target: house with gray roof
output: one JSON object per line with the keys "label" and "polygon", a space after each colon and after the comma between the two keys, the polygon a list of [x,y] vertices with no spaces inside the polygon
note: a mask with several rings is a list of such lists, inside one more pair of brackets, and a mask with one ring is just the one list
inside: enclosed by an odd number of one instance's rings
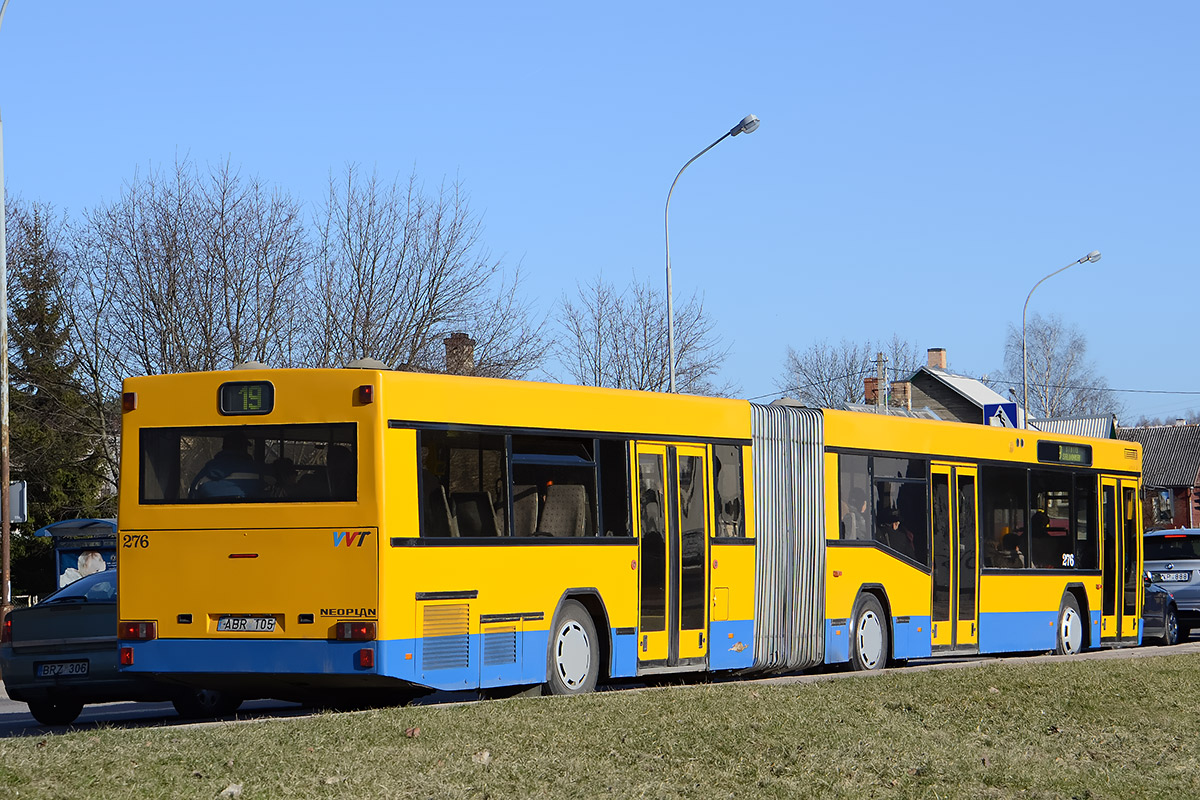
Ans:
{"label": "house with gray roof", "polygon": [[[953,373],[947,369],[947,356],[945,348],[932,348],[927,351],[927,365],[920,368],[909,379],[912,407],[930,409],[939,419],[978,424],[988,424],[983,415],[985,405],[1013,402],[976,379]],[[1022,414],[1018,404],[1018,419],[1012,421],[1014,427],[1020,427]]]}
{"label": "house with gray roof", "polygon": [[1143,451],[1143,511],[1146,530],[1186,527],[1200,527],[1200,425],[1187,425],[1180,421],[1173,425],[1127,428],[1118,428],[1117,439],[1141,443]]}

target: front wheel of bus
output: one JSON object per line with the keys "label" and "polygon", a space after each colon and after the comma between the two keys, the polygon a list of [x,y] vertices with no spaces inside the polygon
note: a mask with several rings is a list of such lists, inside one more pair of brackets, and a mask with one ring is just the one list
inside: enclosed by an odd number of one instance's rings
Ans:
{"label": "front wheel of bus", "polygon": [[1056,653],[1062,655],[1072,655],[1077,654],[1082,651],[1084,632],[1083,619],[1081,615],[1077,601],[1073,595],[1067,594],[1064,598],[1061,605],[1058,620]]}
{"label": "front wheel of bus", "polygon": [[850,664],[853,670],[862,671],[882,669],[886,664],[888,653],[888,627],[880,604],[877,598],[870,594],[863,594],[856,603],[852,616]]}
{"label": "front wheel of bus", "polygon": [[552,695],[570,695],[587,693],[595,688],[599,673],[599,651],[595,627],[590,616],[581,604],[573,600],[569,600],[564,603],[556,616],[550,632],[547,663],[546,693]]}

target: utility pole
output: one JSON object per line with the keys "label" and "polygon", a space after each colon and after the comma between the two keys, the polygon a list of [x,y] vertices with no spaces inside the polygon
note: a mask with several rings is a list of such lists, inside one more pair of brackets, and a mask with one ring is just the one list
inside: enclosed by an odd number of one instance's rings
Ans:
{"label": "utility pole", "polygon": [[882,352],[877,352],[877,357],[875,361],[876,367],[876,413],[886,413],[886,397],[885,393],[886,379],[886,364],[887,360]]}
{"label": "utility pole", "polygon": [[[1,622],[12,607],[11,580],[11,515],[9,485],[10,481],[9,412],[8,324],[6,243],[5,221],[6,211],[4,191],[3,152],[3,125],[0,117],[0,563],[0,618]],[[4,0],[0,4],[0,22],[1,26],[8,1]]]}

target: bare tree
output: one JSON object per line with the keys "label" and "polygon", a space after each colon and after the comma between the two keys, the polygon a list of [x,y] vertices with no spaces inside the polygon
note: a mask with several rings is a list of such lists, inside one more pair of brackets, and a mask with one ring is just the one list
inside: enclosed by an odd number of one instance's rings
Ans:
{"label": "bare tree", "polygon": [[853,342],[843,338],[837,345],[822,339],[801,353],[789,347],[785,359],[784,373],[777,382],[777,388],[784,394],[798,395],[809,405],[825,408],[840,408],[843,404],[861,402],[864,398],[864,378],[876,375],[875,359],[878,353],[884,353],[886,373],[890,380],[905,380],[923,364],[922,350],[894,333],[890,340],[877,342]]}
{"label": "bare tree", "polygon": [[310,333],[308,361],[315,365],[336,366],[367,356],[395,366],[437,371],[444,365],[443,337],[454,331],[467,331],[476,340],[475,373],[520,378],[540,365],[544,352],[543,323],[534,319],[532,309],[519,292],[519,271],[508,281],[498,260],[493,260],[480,242],[481,223],[470,213],[468,199],[458,183],[427,196],[412,175],[405,186],[382,182],[375,173],[363,176],[352,164],[339,179],[330,179],[329,195],[317,223],[316,266],[310,293],[320,324]]}
{"label": "bare tree", "polygon": [[[1076,326],[1068,325],[1057,315],[1043,316],[1035,313],[1026,323],[1026,337],[1029,402],[1028,414],[1031,419],[1109,414],[1121,415],[1123,409],[1113,392],[1105,387],[1106,379],[1098,373],[1094,364],[1086,358],[1087,340]],[[1005,349],[1005,367],[1003,375],[997,379],[1015,386],[1020,393],[1022,387],[1022,345],[1021,330],[1010,324]]]}
{"label": "bare tree", "polygon": [[[577,286],[576,297],[561,296],[557,309],[557,324],[562,335],[556,348],[559,361],[569,380],[582,385],[664,392],[669,388],[669,359],[664,296],[648,282],[632,281],[621,291],[599,277],[586,286]],[[715,325],[705,312],[702,300],[694,294],[675,314],[676,386],[681,393],[722,396],[731,393],[733,387],[714,382],[729,351],[714,332]]]}
{"label": "bare tree", "polygon": [[117,396],[123,375],[219,369],[252,359],[286,367],[294,364],[298,321],[307,317],[295,302],[300,297],[308,256],[298,204],[279,191],[267,189],[256,180],[244,181],[225,164],[204,176],[191,162],[181,161],[167,174],[155,170],[134,177],[116,201],[89,211],[75,231],[71,274],[73,323],[82,362],[92,364],[110,396]]}

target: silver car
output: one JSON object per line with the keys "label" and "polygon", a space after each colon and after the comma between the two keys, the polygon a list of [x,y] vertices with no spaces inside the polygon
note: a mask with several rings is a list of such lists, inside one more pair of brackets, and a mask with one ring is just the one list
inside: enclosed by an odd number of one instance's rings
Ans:
{"label": "silver car", "polygon": [[1192,629],[1200,627],[1200,529],[1186,528],[1146,532],[1143,539],[1144,551],[1144,567],[1153,582],[1167,590],[1173,595],[1177,609],[1180,641],[1187,640]]}

